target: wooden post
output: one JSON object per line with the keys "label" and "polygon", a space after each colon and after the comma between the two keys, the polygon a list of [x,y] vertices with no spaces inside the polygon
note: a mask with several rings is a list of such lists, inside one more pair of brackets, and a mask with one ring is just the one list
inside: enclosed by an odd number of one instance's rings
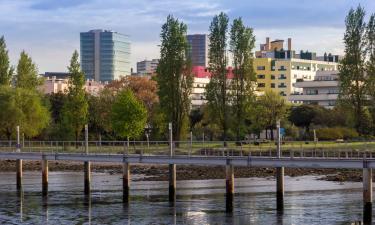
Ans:
{"label": "wooden post", "polygon": [[21,191],[23,187],[22,182],[23,171],[22,170],[22,161],[23,160],[20,159],[16,160],[16,182],[17,190],[20,191]]}
{"label": "wooden post", "polygon": [[283,210],[284,196],[284,167],[278,167],[280,168],[276,168],[276,173],[277,187],[277,191],[276,195],[277,199],[277,210]]}
{"label": "wooden post", "polygon": [[42,196],[47,196],[48,194],[48,162],[45,158],[44,160],[44,156],[43,155],[42,166]]}
{"label": "wooden post", "polygon": [[[175,202],[176,198],[176,165],[174,164],[170,164],[169,167],[169,201],[171,202]],[[174,154],[173,149],[173,144],[172,127],[172,123],[169,123],[169,139],[170,153],[170,157],[173,157]]]}
{"label": "wooden post", "polygon": [[[89,161],[85,161],[87,162],[84,162],[84,193],[87,195],[89,195],[91,191],[91,165]],[[88,126],[86,123],[85,128],[85,153],[88,154]]]}
{"label": "wooden post", "polygon": [[[17,161],[16,159],[16,182],[17,190],[22,190],[22,178],[23,174],[22,169],[22,159],[18,159]],[[20,127],[18,126],[16,127],[17,135],[16,152],[21,152],[20,139]]]}
{"label": "wooden post", "polygon": [[233,208],[234,190],[234,169],[232,165],[227,165],[226,168],[226,211],[229,212],[233,212]]}
{"label": "wooden post", "polygon": [[363,202],[364,206],[363,211],[363,220],[365,224],[371,224],[372,218],[372,170],[371,168],[367,168],[367,161],[364,161],[363,176]]}
{"label": "wooden post", "polygon": [[176,165],[174,164],[170,164],[169,167],[169,200],[170,202],[174,202],[176,199]]}
{"label": "wooden post", "polygon": [[129,193],[130,189],[130,164],[126,162],[126,163],[123,164],[123,201],[124,203],[128,203],[129,201],[129,197],[130,197]]}
{"label": "wooden post", "polygon": [[90,162],[86,162],[88,161],[84,162],[84,194],[89,195],[91,191],[91,166]]}
{"label": "wooden post", "polygon": [[[280,168],[276,168],[276,189],[277,205],[277,210],[283,210],[284,190],[284,168],[282,167],[278,167]],[[276,123],[277,131],[277,157],[280,158],[281,158],[281,134],[280,132],[281,128],[280,124],[280,120],[277,120],[277,125]]]}

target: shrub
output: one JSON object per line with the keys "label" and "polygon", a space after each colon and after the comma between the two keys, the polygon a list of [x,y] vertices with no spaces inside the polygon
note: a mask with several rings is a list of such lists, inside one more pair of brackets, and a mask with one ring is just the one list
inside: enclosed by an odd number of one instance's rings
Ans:
{"label": "shrub", "polygon": [[327,140],[346,139],[350,139],[355,138],[359,136],[357,132],[354,129],[342,127],[336,127],[332,128],[321,128],[316,130],[316,134],[318,139],[321,140]]}

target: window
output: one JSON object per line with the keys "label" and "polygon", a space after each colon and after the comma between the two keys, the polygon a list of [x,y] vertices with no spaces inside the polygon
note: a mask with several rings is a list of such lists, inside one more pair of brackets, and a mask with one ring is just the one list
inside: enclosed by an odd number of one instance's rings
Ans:
{"label": "window", "polygon": [[265,83],[258,83],[258,87],[265,87]]}
{"label": "window", "polygon": [[339,90],[337,89],[329,89],[328,92],[328,94],[339,94]]}
{"label": "window", "polygon": [[287,87],[284,83],[280,83],[278,86],[278,88],[286,88]]}
{"label": "window", "polygon": [[318,90],[316,89],[307,89],[306,92],[307,95],[317,95],[318,94]]}
{"label": "window", "polygon": [[286,78],[285,74],[279,74],[281,75],[277,78],[280,79],[286,79]]}
{"label": "window", "polygon": [[261,79],[265,79],[265,75],[260,75],[262,74],[256,76],[258,77],[256,78]]}
{"label": "window", "polygon": [[257,66],[257,70],[265,70],[265,66]]}
{"label": "window", "polygon": [[280,66],[279,71],[285,71],[286,70],[285,66]]}
{"label": "window", "polygon": [[273,75],[271,75],[271,80],[274,80],[275,78],[275,76]]}
{"label": "window", "polygon": [[271,88],[275,88],[275,83],[271,83]]}

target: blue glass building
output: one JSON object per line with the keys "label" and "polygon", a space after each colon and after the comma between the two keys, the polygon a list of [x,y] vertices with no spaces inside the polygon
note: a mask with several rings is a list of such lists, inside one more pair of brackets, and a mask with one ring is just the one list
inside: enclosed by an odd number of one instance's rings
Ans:
{"label": "blue glass building", "polygon": [[80,33],[80,51],[82,71],[85,73],[86,79],[92,79],[96,81],[111,81],[117,79],[121,76],[131,75],[131,68],[130,55],[131,53],[129,37],[125,35],[116,32],[104,30],[90,30],[92,31]]}

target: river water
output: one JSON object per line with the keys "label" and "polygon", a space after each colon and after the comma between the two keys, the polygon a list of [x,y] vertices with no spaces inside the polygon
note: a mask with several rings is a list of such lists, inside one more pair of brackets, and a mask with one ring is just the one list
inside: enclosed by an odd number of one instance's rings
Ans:
{"label": "river water", "polygon": [[111,175],[107,173],[92,173],[92,190],[91,199],[83,196],[83,173],[75,172],[49,172],[49,194],[47,199],[41,198],[41,174],[37,172],[24,172],[24,193],[18,193],[15,189],[15,173],[0,173],[0,224],[147,224],[310,224],[349,224],[362,219],[362,184],[349,182],[340,183],[317,180],[315,176],[291,177],[285,177],[285,203],[283,212],[277,212],[275,197],[275,181],[272,177],[268,178],[243,178],[235,179],[235,186],[234,211],[231,215],[225,212],[225,180],[205,180],[177,181],[177,200],[174,206],[168,203],[168,183],[157,181],[135,181],[131,183],[131,203],[125,206],[122,202],[122,181],[120,175]]}

